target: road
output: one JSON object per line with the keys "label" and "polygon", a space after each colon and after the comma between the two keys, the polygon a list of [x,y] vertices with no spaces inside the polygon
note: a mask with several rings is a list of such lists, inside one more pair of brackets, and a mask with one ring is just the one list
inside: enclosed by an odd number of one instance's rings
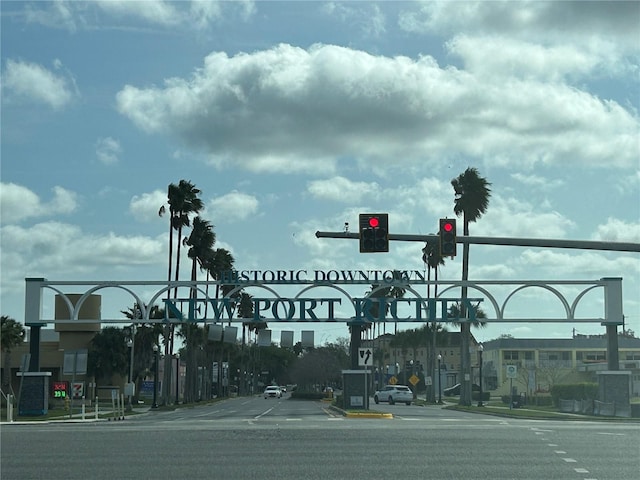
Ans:
{"label": "road", "polygon": [[257,478],[291,480],[334,479],[433,479],[636,480],[640,471],[640,424],[616,422],[521,420],[449,411],[435,406],[377,405],[376,409],[394,413],[394,419],[363,419],[347,418],[332,412],[321,402],[253,397],[232,399],[214,404],[169,411],[155,411],[119,422],[3,424],[0,432],[1,446],[0,476],[3,480],[24,479],[192,479],[246,479]]}

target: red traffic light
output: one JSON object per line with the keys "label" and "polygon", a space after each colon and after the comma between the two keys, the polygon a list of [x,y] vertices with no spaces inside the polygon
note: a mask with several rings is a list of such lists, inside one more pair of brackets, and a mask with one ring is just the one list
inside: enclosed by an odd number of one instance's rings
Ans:
{"label": "red traffic light", "polygon": [[379,225],[379,219],[376,217],[370,217],[368,222],[370,227],[375,228],[377,228]]}
{"label": "red traffic light", "polygon": [[451,232],[454,228],[453,224],[449,222],[443,224],[443,230],[446,232]]}

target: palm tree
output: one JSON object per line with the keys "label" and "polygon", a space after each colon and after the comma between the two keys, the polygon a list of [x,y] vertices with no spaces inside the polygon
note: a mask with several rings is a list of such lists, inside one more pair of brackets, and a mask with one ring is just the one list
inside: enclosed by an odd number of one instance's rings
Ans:
{"label": "palm tree", "polygon": [[[132,382],[137,384],[138,379],[148,374],[154,358],[153,346],[159,346],[159,338],[163,333],[164,328],[162,323],[136,323],[140,318],[140,310],[135,302],[134,306],[120,312],[127,318],[133,322],[135,330],[134,339],[134,357]],[[165,310],[154,304],[149,313],[149,319],[161,320],[165,318]],[[139,388],[136,386],[135,393],[139,392]]]}
{"label": "palm tree", "polygon": [[13,349],[18,346],[24,341],[25,333],[24,327],[14,319],[3,314],[0,318],[1,331],[0,329],[0,344],[2,352],[4,352],[4,366],[2,384],[2,390],[12,391],[11,384],[11,353]]}
{"label": "palm tree", "polygon": [[[349,326],[350,332],[350,346],[351,368],[358,369],[358,356],[363,328],[367,329],[372,326],[354,323]],[[403,298],[406,292],[406,289],[398,285],[383,287],[374,284],[367,293],[367,297],[372,298]],[[385,303],[385,312],[379,312],[380,302],[373,302],[369,310],[371,317],[378,319],[386,317],[388,311],[389,305]],[[394,269],[393,274],[393,279],[397,281],[402,279],[402,275],[400,271]],[[396,323],[396,334],[397,332],[397,321]]]}
{"label": "palm tree", "polygon": [[[479,176],[477,169],[469,167],[460,175],[451,181],[455,194],[454,212],[458,217],[462,215],[463,219],[463,236],[469,236],[469,224],[478,220],[487,210],[491,194],[490,183],[484,178]],[[461,386],[460,405],[470,406],[472,401],[471,382],[466,380],[471,378],[471,366],[469,349],[470,345],[470,326],[468,322],[463,322],[460,327],[461,333]],[[463,249],[462,281],[468,281],[469,261],[469,244],[464,242]],[[467,287],[463,285],[462,290],[463,301],[461,311],[462,318],[466,318],[464,301],[467,297]]]}
{"label": "palm tree", "polygon": [[[173,231],[177,231],[176,256],[175,281],[179,280],[180,254],[183,227],[190,226],[190,214],[197,213],[205,206],[198,196],[201,192],[189,181],[181,179],[178,185],[171,183],[168,187],[168,199],[170,224],[169,235],[169,253],[168,280],[171,282],[174,244]],[[165,354],[171,354],[172,346],[172,339],[165,346]],[[161,217],[166,211],[164,204],[158,212]],[[174,296],[177,296],[177,286],[174,292]],[[167,294],[169,298],[170,293],[168,290]]]}
{"label": "palm tree", "polygon": [[[192,229],[189,237],[185,239],[184,244],[189,247],[188,256],[192,261],[190,278],[192,282],[197,281],[198,266],[202,271],[207,264],[208,259],[213,256],[213,249],[216,239],[212,224],[208,221],[196,216],[193,221]],[[186,354],[185,403],[196,399],[198,362],[198,353],[205,343],[204,330],[195,323],[182,324],[181,335],[185,338]],[[197,298],[197,291],[194,287],[189,295],[193,298]]]}
{"label": "palm tree", "polygon": [[[425,246],[422,250],[423,254],[422,258],[427,267],[427,275],[428,283],[431,279],[431,270],[433,270],[436,283],[434,290],[434,298],[438,297],[438,268],[445,263],[444,257],[440,254],[438,242],[427,242]],[[435,333],[438,329],[437,322],[434,321],[432,327],[433,336],[431,336],[432,343],[431,348],[427,347],[429,351],[427,366],[428,372],[434,372],[435,379],[436,361],[436,337]],[[429,388],[430,401],[435,402],[435,388]],[[427,299],[431,299],[431,290],[430,282],[427,285]]]}
{"label": "palm tree", "polygon": [[[190,215],[199,212],[204,206],[202,200],[198,197],[201,192],[189,181],[181,179],[178,185],[171,183],[168,187],[168,199],[170,224],[169,235],[169,255],[168,280],[171,281],[172,273],[172,264],[174,244],[173,233],[175,229],[177,233],[175,271],[175,281],[179,280],[180,255],[183,227],[190,225]],[[162,397],[165,403],[168,396],[169,377],[173,350],[174,324],[167,324],[164,333],[165,341],[165,376]],[[166,211],[164,204],[158,212],[161,217]],[[177,297],[177,286],[174,290],[174,297]],[[172,294],[167,289],[167,299]]]}

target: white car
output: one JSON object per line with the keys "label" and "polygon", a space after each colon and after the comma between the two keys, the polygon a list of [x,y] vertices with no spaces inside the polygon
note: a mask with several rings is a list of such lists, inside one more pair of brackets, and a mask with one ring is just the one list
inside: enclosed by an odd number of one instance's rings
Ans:
{"label": "white car", "polygon": [[375,392],[374,396],[374,400],[377,405],[380,402],[387,402],[391,405],[397,402],[406,403],[406,405],[411,405],[413,398],[413,392],[408,386],[400,385],[387,385],[382,389]]}
{"label": "white car", "polygon": [[264,397],[265,399],[270,398],[281,398],[282,396],[282,392],[279,386],[267,386],[265,390],[264,391]]}

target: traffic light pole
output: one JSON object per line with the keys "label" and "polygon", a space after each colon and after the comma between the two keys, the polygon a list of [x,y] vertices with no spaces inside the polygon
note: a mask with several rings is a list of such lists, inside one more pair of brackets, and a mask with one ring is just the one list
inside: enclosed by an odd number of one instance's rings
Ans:
{"label": "traffic light pole", "polygon": [[[467,236],[463,236],[457,235],[456,242],[460,244],[475,244],[498,245],[533,247],[540,247],[574,249],[631,252],[640,252],[640,243],[595,241],[567,240],[553,239],[525,238],[489,237]],[[426,243],[439,241],[439,235],[390,234],[389,232],[388,237],[389,241],[397,241],[420,242]],[[359,233],[343,232],[327,232],[317,231],[315,235],[318,238],[330,238],[359,239]]]}

